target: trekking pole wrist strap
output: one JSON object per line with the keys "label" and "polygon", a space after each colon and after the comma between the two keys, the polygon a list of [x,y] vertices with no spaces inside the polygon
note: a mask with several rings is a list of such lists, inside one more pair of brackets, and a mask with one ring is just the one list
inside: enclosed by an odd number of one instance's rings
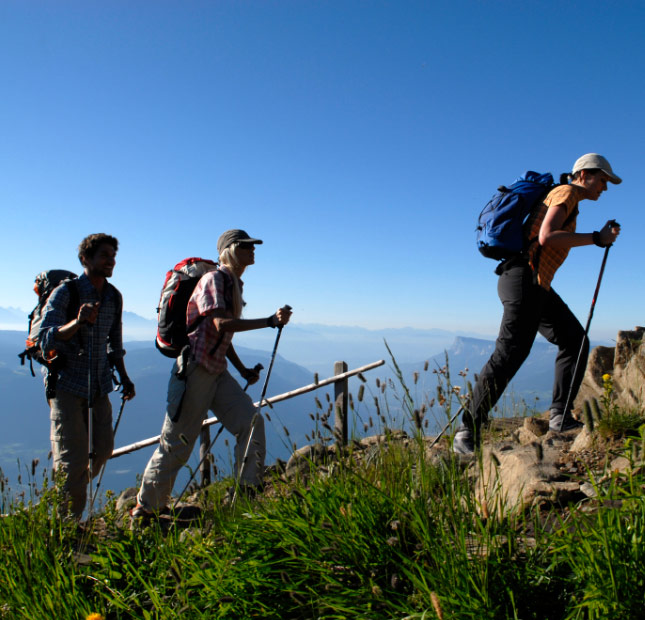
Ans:
{"label": "trekking pole wrist strap", "polygon": [[267,318],[266,323],[267,327],[276,328],[278,323],[277,317],[276,317],[275,314],[271,315]]}

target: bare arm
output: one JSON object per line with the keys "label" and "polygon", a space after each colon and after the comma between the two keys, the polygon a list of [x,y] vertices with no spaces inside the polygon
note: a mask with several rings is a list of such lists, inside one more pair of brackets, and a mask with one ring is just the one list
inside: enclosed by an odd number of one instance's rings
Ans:
{"label": "bare arm", "polygon": [[268,327],[277,327],[287,325],[292,314],[290,306],[286,305],[267,318],[253,319],[246,319],[226,317],[226,311],[219,309],[214,310],[210,315],[218,332],[239,332],[253,330]]}
{"label": "bare arm", "polygon": [[242,374],[246,369],[244,365],[241,361],[237,353],[234,348],[232,342],[227,349],[226,356],[236,369]]}
{"label": "bare arm", "polygon": [[[539,234],[539,243],[543,246],[548,246],[566,249],[576,247],[590,245],[594,244],[593,233],[586,233],[568,232],[561,229],[567,218],[566,210],[564,205],[555,205],[548,208],[547,212],[540,229]],[[608,221],[598,233],[600,243],[605,246],[611,245],[613,243],[620,232],[620,226],[614,225],[613,221]]]}
{"label": "bare arm", "polygon": [[228,359],[238,371],[244,380],[248,381],[248,385],[254,385],[259,379],[259,372],[262,368],[262,364],[258,364],[255,368],[248,368],[244,366],[232,344],[228,348],[226,355]]}
{"label": "bare arm", "polygon": [[86,323],[90,325],[94,324],[98,316],[100,302],[96,302],[94,303],[86,303],[81,305],[77,317],[73,319],[66,324],[58,328],[54,334],[54,338],[57,340],[66,341],[70,340],[79,330],[82,324]]}

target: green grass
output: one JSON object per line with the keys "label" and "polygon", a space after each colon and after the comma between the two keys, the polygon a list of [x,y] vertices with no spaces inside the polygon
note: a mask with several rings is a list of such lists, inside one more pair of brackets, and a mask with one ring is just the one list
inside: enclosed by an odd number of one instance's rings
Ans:
{"label": "green grass", "polygon": [[[0,519],[0,618],[85,618],[92,610],[110,618],[371,618],[438,617],[432,602],[437,600],[446,618],[635,618],[645,603],[645,502],[641,477],[616,478],[601,494],[595,514],[576,511],[552,533],[531,526],[531,518],[483,519],[471,496],[468,479],[455,460],[433,467],[422,457],[421,443],[408,447],[394,443],[366,466],[353,457],[304,483],[277,483],[277,496],[238,505],[235,514],[222,509],[207,509],[201,529],[163,531],[157,526],[132,530],[121,527],[112,501],[102,515],[107,525],[107,535],[93,535],[84,551],[91,559],[85,563],[77,562],[82,538],[73,524],[57,517],[57,489],[46,489],[35,506],[11,506],[10,515]],[[535,543],[524,532],[532,530]]]}
{"label": "green grass", "polygon": [[[61,499],[56,486],[33,485],[30,498],[13,502],[6,481],[1,481],[3,516],[0,520],[0,620],[38,618],[84,619],[93,611],[109,619],[195,619],[199,618],[326,619],[370,619],[415,618],[560,620],[640,617],[645,603],[645,479],[640,470],[608,477],[609,483],[597,484],[597,497],[548,515],[536,512],[488,519],[475,501],[468,472],[448,452],[443,460],[430,462],[425,453],[422,416],[434,405],[429,399],[418,406],[414,383],[400,399],[379,387],[381,431],[397,416],[418,435],[407,443],[392,440],[379,450],[351,451],[342,462],[332,463],[288,483],[275,479],[271,493],[252,501],[240,500],[234,511],[219,506],[227,481],[219,481],[203,493],[204,515],[193,529],[124,526],[111,498],[88,534],[59,516]],[[645,430],[641,428],[637,437],[625,440],[624,454],[635,464],[645,453]],[[435,398],[450,403],[455,392],[445,369]],[[548,519],[556,528],[542,526]]]}

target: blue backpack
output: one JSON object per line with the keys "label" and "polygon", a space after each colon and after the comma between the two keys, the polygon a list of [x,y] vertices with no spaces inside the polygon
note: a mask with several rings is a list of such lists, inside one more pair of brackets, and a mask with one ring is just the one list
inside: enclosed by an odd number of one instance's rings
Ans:
{"label": "blue backpack", "polygon": [[542,174],[532,171],[528,171],[509,186],[500,186],[498,190],[480,213],[476,233],[477,246],[481,254],[486,257],[497,260],[508,259],[521,253],[525,246],[525,241],[523,228],[529,216],[540,203],[549,191],[555,187],[553,176],[549,173]]}

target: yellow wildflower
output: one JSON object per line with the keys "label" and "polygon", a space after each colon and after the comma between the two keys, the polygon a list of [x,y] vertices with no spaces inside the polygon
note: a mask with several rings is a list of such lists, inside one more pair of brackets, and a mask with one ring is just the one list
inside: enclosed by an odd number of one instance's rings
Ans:
{"label": "yellow wildflower", "polygon": [[602,376],[602,378],[603,382],[607,382],[611,381],[612,378],[610,374],[607,373]]}
{"label": "yellow wildflower", "polygon": [[104,616],[98,613],[91,613],[87,616],[86,620],[105,620]]}

